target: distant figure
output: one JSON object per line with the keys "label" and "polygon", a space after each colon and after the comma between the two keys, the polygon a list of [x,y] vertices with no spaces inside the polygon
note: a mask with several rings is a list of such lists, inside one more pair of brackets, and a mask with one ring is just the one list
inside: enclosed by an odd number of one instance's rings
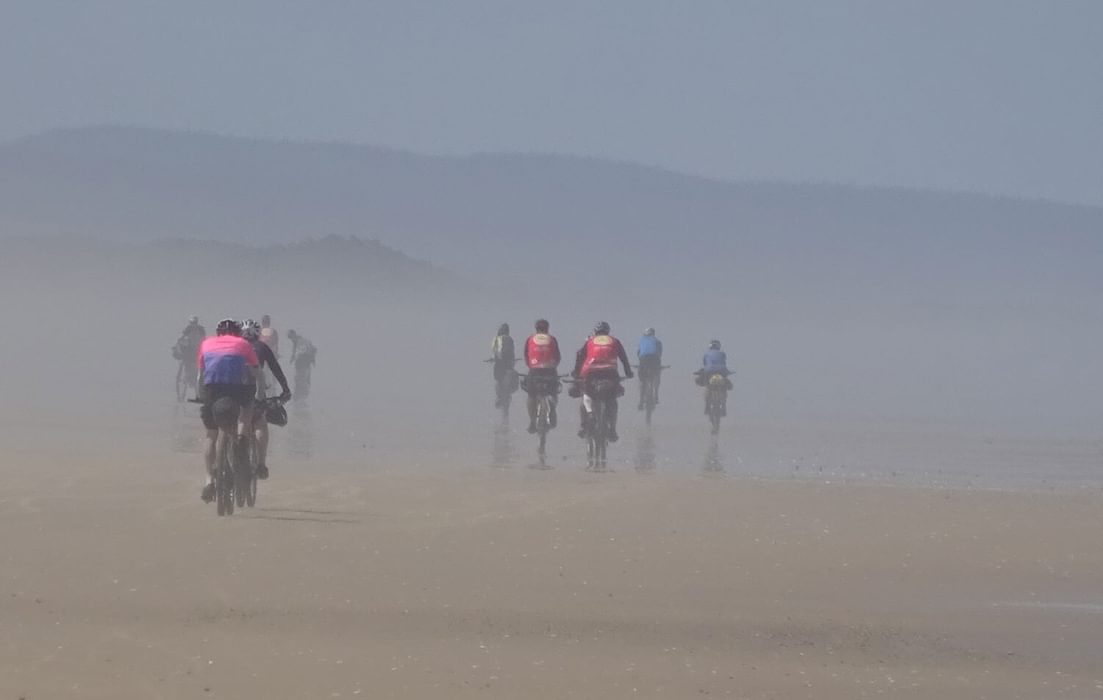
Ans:
{"label": "distant figure", "polygon": [[[720,341],[716,340],[712,340],[703,358],[702,364],[702,368],[695,373],[697,377],[696,381],[699,386],[705,386],[712,375],[720,375],[726,378],[732,373],[727,367],[726,358],[726,353],[722,350]],[[730,390],[733,388],[729,379],[726,386]]]}
{"label": "distant figure", "polygon": [[196,377],[197,369],[196,360],[199,347],[206,336],[206,332],[196,316],[191,316],[172,349],[172,355],[178,362],[176,382],[177,400],[182,402],[186,397],[188,390],[196,388]]}
{"label": "distant figure", "polygon": [[309,395],[312,369],[315,363],[316,355],[316,348],[309,340],[292,329],[286,334],[292,343],[292,352],[290,361],[295,370],[295,377],[294,398],[299,399],[305,399]]}
{"label": "distant figure", "polygon": [[527,405],[530,421],[528,432],[533,433],[537,432],[536,417],[538,397],[545,394],[550,397],[550,409],[548,418],[549,428],[555,428],[557,424],[557,396],[559,388],[558,369],[561,359],[561,355],[557,339],[549,333],[549,321],[541,319],[535,322],[535,333],[527,339],[524,349],[524,356],[528,370],[528,380],[526,384],[528,391]]}
{"label": "distant figure", "polygon": [[640,390],[639,410],[644,410],[644,400],[648,381],[652,382],[654,394],[654,403],[658,404],[658,392],[661,371],[663,347],[662,343],[656,336],[655,328],[646,328],[638,344],[637,356],[639,364]]}
{"label": "distant figure", "polygon": [[[623,365],[626,378],[633,378],[633,374],[627,354],[621,342],[611,334],[610,324],[602,321],[595,325],[593,334],[576,353],[576,361],[572,376],[581,381],[582,403],[580,414],[582,424],[578,436],[584,439],[588,437],[592,410],[593,388],[599,380],[606,380],[613,383],[616,388],[615,396],[623,395],[618,372],[618,361]],[[609,428],[608,441],[615,442],[619,439],[616,431],[618,407],[616,397],[609,402]]]}
{"label": "distant figure", "polygon": [[[287,402],[292,396],[286,377],[272,349],[260,340],[261,326],[250,318],[243,323],[242,336],[253,348],[257,356],[259,369],[269,368],[281,387],[280,399]],[[257,457],[256,474],[259,479],[266,479],[270,476],[266,460],[268,451],[269,435],[267,416],[262,402],[267,398],[267,388],[265,384],[263,372],[257,372],[258,380],[255,384],[254,395],[258,402],[253,423]]]}
{"label": "distant figure", "polygon": [[492,341],[493,378],[495,383],[496,398],[495,407],[500,408],[503,402],[501,384],[511,370],[515,361],[515,345],[510,333],[510,326],[504,322],[499,328],[497,334]]}
{"label": "distant figure", "polygon": [[260,338],[273,352],[279,358],[279,336],[277,331],[271,327],[271,320],[269,315],[263,315],[261,319],[261,327]]}
{"label": "distant figure", "polygon": [[173,350],[177,360],[186,358],[194,362],[196,353],[200,344],[207,335],[204,327],[200,324],[197,316],[191,316],[182,331],[176,345],[177,350]]}
{"label": "distant figure", "polygon": [[[200,346],[197,359],[198,371],[201,381],[201,396],[203,403],[200,409],[200,417],[207,432],[206,448],[203,455],[208,476],[200,498],[209,504],[215,497],[214,477],[216,464],[220,463],[224,449],[237,449],[238,454],[247,454],[247,436],[251,429],[255,396],[255,383],[259,374],[258,359],[251,345],[241,337],[243,326],[232,318],[225,318],[217,324],[215,336],[205,339]],[[223,444],[217,439],[220,425],[229,431],[236,422],[236,441],[233,446]]]}

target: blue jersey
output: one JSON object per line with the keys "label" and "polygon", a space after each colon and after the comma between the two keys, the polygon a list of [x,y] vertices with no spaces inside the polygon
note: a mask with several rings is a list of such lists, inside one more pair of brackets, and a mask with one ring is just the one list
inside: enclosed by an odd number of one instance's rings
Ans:
{"label": "blue jersey", "polygon": [[640,337],[638,347],[637,356],[641,358],[653,356],[661,360],[662,350],[662,342],[653,336],[645,336]]}
{"label": "blue jersey", "polygon": [[727,372],[726,355],[724,351],[717,349],[710,349],[704,354],[702,370],[707,373]]}

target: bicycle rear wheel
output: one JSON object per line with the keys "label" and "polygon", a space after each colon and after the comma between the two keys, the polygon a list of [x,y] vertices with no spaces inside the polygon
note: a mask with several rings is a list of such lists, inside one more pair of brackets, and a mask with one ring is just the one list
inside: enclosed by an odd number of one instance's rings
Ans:
{"label": "bicycle rear wheel", "polygon": [[188,384],[186,376],[185,365],[182,361],[178,365],[178,370],[175,383],[177,401],[181,402],[185,401]]}
{"label": "bicycle rear wheel", "polygon": [[222,458],[216,474],[216,496],[217,512],[218,516],[232,515],[234,509],[233,488],[234,476],[232,464],[233,439],[229,435],[222,434],[219,439],[223,442],[222,453]]}
{"label": "bicycle rear wheel", "polygon": [[546,396],[541,396],[538,400],[536,410],[536,423],[538,438],[538,453],[542,464],[546,451],[546,439],[549,428],[550,399]]}
{"label": "bicycle rear wheel", "polygon": [[590,468],[596,471],[603,471],[605,467],[607,438],[607,419],[605,401],[596,399],[593,403],[593,410],[591,417],[590,447],[589,452],[590,460]]}

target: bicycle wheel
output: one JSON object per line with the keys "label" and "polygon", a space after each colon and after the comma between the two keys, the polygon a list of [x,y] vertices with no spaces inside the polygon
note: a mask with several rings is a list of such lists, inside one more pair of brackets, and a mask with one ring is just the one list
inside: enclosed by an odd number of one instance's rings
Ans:
{"label": "bicycle wheel", "polygon": [[216,473],[216,494],[217,512],[218,516],[231,515],[234,507],[233,498],[233,471],[232,464],[233,438],[223,433],[219,438],[223,443],[222,458]]}
{"label": "bicycle wheel", "polygon": [[707,403],[708,415],[710,422],[712,435],[718,434],[719,430],[721,415],[721,408],[722,404],[718,392],[710,390],[708,393]]}
{"label": "bicycle wheel", "polygon": [[539,438],[538,447],[538,454],[542,461],[544,457],[546,446],[546,438],[549,428],[550,399],[546,396],[541,396],[537,403],[536,420],[537,433]]}
{"label": "bicycle wheel", "polygon": [[178,365],[178,369],[175,384],[177,401],[182,403],[185,399],[187,394],[188,383],[185,370],[185,364],[181,361]]}
{"label": "bicycle wheel", "polygon": [[605,450],[607,442],[607,419],[605,401],[596,399],[593,403],[593,412],[591,416],[590,453],[590,467],[596,471],[604,471],[605,461]]}

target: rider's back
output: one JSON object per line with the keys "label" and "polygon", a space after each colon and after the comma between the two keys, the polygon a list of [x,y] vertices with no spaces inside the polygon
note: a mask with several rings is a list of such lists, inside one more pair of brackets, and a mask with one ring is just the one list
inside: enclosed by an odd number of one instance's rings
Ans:
{"label": "rider's back", "polygon": [[596,371],[616,371],[618,358],[622,352],[620,341],[611,335],[595,335],[587,340],[585,348],[585,359],[582,369],[582,375],[585,376]]}
{"label": "rider's back", "polygon": [[257,365],[257,356],[249,342],[240,337],[231,335],[207,337],[201,344],[196,358],[203,369],[203,383],[208,385],[215,384],[247,384],[251,375],[248,368]]}
{"label": "rider's back", "polygon": [[702,369],[706,372],[722,372],[727,371],[726,354],[723,350],[717,349],[709,349],[705,354],[703,358],[703,364]]}
{"label": "rider's back", "polygon": [[279,339],[278,333],[274,328],[268,327],[263,327],[260,331],[260,340],[271,349],[274,354],[278,355]]}
{"label": "rider's back", "polygon": [[640,338],[637,354],[638,358],[652,357],[661,358],[662,350],[662,343],[656,337],[645,335]]}
{"label": "rider's back", "polygon": [[536,333],[529,337],[526,342],[525,353],[526,363],[529,369],[555,369],[559,365],[561,358],[557,340],[554,336],[546,333]]}
{"label": "rider's back", "polygon": [[515,358],[515,350],[514,341],[512,337],[508,335],[498,335],[492,342],[492,347],[493,359],[498,362],[507,363],[512,363]]}

